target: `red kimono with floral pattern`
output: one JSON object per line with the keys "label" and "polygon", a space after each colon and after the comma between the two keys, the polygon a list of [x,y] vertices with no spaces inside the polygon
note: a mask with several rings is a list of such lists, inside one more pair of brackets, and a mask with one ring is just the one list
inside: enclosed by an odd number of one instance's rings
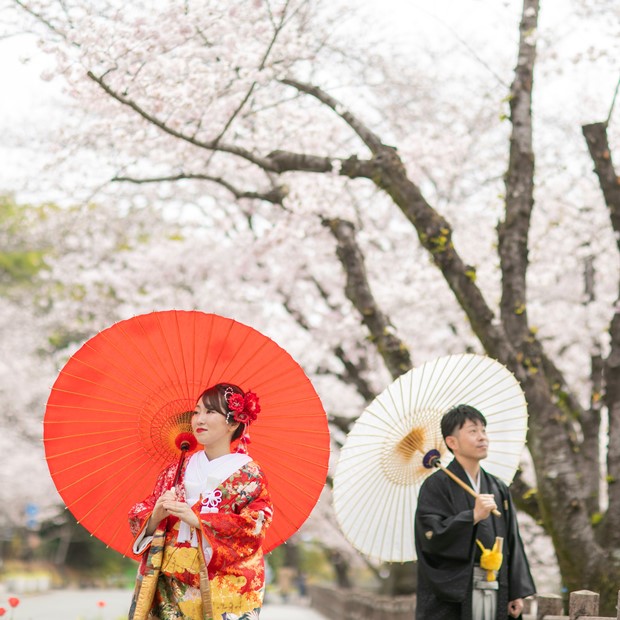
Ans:
{"label": "red kimono with floral pattern", "polygon": [[[232,613],[236,617],[260,608],[262,604],[265,576],[262,546],[266,530],[272,519],[272,505],[264,475],[258,464],[250,460],[217,487],[222,497],[216,512],[201,512],[202,505],[199,501],[192,508],[201,521],[201,529],[197,529],[198,545],[193,547],[190,542],[177,541],[180,522],[176,517],[169,517],[159,575],[158,594],[161,607],[173,606],[181,609],[184,617],[200,619],[207,618],[200,598],[189,593],[200,589],[200,562],[207,563],[213,618],[219,620]],[[129,513],[130,529],[137,539],[145,527],[160,495],[171,487],[176,473],[177,465],[172,465],[160,474],[152,494],[142,502],[135,505]],[[149,569],[149,554],[162,552],[161,548],[153,549],[151,544],[142,555],[132,610],[141,581]],[[177,487],[177,499],[185,501],[184,475],[189,458],[184,463]],[[209,544],[213,552],[210,560],[205,558],[202,541]],[[160,611],[161,617],[168,617]],[[165,604],[160,602],[163,595]],[[166,580],[173,582],[173,587]]]}

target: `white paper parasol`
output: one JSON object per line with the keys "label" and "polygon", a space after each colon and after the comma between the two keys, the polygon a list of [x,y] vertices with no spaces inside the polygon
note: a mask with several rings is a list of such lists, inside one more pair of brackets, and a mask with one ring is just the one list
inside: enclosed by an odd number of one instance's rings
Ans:
{"label": "white paper parasol", "polygon": [[341,452],[334,478],[334,507],[340,527],[351,544],[368,557],[379,561],[400,562],[415,560],[414,519],[419,488],[426,477],[436,471],[423,466],[423,457],[431,450],[439,451],[443,466],[453,459],[443,441],[440,428],[441,417],[452,407],[461,404],[472,405],[486,417],[489,445],[488,457],[480,463],[485,470],[510,484],[518,467],[527,432],[527,407],[522,389],[510,371],[496,360],[482,355],[463,354],[441,357],[405,373],[384,390],[363,412],[349,433]]}

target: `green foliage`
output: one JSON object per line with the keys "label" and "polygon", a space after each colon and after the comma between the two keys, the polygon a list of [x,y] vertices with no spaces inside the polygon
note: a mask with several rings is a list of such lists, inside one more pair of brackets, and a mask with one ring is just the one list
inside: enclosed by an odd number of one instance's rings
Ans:
{"label": "green foliage", "polygon": [[[295,567],[300,573],[309,577],[314,580],[329,582],[334,581],[333,569],[327,557],[323,546],[312,541],[288,544],[295,544],[297,548],[297,552],[293,556],[297,558],[297,564]],[[265,557],[274,573],[274,579],[277,580],[278,571],[286,565],[287,555],[285,545],[280,545]]]}
{"label": "green foliage", "polygon": [[[48,344],[52,351],[61,351],[70,345],[76,343],[83,343],[88,337],[88,332],[84,331],[84,332],[73,330],[67,330],[64,326],[60,326],[48,335]],[[45,351],[41,351],[42,354]]]}
{"label": "green foliage", "polygon": [[4,284],[19,284],[25,282],[31,281],[46,265],[44,260],[45,252],[38,250],[10,251],[0,251],[0,282]]}
{"label": "green foliage", "polygon": [[56,208],[52,205],[33,206],[29,205],[18,205],[10,196],[0,196],[0,292],[5,292],[15,287],[34,283],[38,274],[48,268],[45,258],[51,249],[49,245],[35,238],[31,231],[37,223],[47,220],[49,212]]}
{"label": "green foliage", "polygon": [[284,550],[282,544],[270,552],[266,557],[275,574],[283,566],[285,561],[285,557]]}
{"label": "green foliage", "polygon": [[42,521],[35,531],[23,527],[13,528],[0,550],[4,562],[3,569],[4,573],[17,573],[32,576],[38,572],[51,577],[57,586],[96,587],[129,587],[134,584],[137,570],[137,563],[108,547],[78,524],[70,511],[63,510],[53,517]]}
{"label": "green foliage", "polygon": [[96,586],[101,585],[132,585],[136,575],[137,565],[134,560],[123,556],[93,536],[78,523],[70,512],[64,511],[59,519],[51,522],[43,523],[41,529],[41,537],[44,542],[39,552],[42,559],[60,561],[68,574],[82,585]]}
{"label": "green foliage", "polygon": [[447,249],[452,247],[450,236],[450,230],[446,228],[441,228],[439,234],[435,236],[429,238],[429,249],[433,254],[445,252]]}

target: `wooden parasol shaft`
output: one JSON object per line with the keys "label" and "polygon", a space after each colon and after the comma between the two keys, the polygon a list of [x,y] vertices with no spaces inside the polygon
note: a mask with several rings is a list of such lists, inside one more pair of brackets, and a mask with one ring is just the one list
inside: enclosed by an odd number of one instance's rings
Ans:
{"label": "wooden parasol shaft", "polygon": [[[435,460],[433,465],[439,468],[443,471],[453,480],[459,485],[467,492],[475,498],[477,498],[479,494],[474,491],[471,487],[464,482],[444,466],[440,464],[438,460]],[[497,517],[501,517],[501,513],[496,509],[494,509],[490,512]]]}

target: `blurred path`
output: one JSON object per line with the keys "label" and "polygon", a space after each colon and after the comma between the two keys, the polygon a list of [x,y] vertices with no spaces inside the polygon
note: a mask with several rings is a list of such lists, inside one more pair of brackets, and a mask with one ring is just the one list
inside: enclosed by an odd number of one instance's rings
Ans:
{"label": "blurred path", "polygon": [[[42,593],[35,593],[18,595],[20,602],[13,615],[14,620],[119,620],[126,619],[131,595],[131,590],[113,589],[85,589],[83,590],[58,590]],[[306,606],[301,605],[269,603],[264,606],[260,615],[260,620],[326,620],[324,616]],[[5,599],[12,594],[0,593],[0,606],[7,608],[6,618],[12,618]]]}

